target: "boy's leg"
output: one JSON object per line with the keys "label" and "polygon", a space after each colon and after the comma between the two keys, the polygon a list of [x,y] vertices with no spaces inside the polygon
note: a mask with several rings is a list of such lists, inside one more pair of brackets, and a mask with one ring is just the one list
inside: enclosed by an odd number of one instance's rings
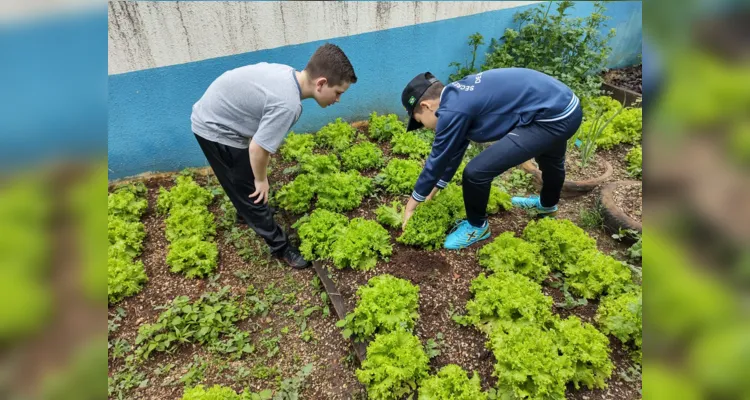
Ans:
{"label": "boy's leg", "polygon": [[540,203],[543,208],[550,208],[556,206],[559,201],[561,192],[565,178],[565,158],[567,147],[567,141],[561,141],[542,154],[538,155],[535,159],[542,173],[542,187],[540,193]]}
{"label": "boy's leg", "polygon": [[207,140],[197,135],[195,136],[217,178],[240,215],[256,233],[265,240],[273,254],[278,256],[284,251],[288,244],[287,236],[274,220],[268,204],[256,204],[248,196],[255,191],[253,174],[250,163],[248,150],[235,148]]}

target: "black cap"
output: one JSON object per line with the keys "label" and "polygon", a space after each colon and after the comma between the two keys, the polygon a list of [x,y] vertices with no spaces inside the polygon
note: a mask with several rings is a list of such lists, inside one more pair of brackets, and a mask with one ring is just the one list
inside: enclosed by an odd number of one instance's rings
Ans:
{"label": "black cap", "polygon": [[407,127],[407,131],[410,131],[421,128],[423,125],[415,120],[413,117],[414,108],[428,88],[439,81],[429,71],[418,75],[411,80],[402,93],[402,104],[406,110],[410,118]]}

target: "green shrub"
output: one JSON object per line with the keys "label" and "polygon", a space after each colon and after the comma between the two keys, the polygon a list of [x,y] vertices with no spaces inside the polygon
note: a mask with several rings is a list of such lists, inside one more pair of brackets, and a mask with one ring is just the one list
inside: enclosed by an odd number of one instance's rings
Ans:
{"label": "green shrub", "polygon": [[419,390],[419,400],[487,400],[487,394],[482,392],[479,376],[474,372],[470,379],[467,373],[461,367],[454,364],[449,364],[440,369],[436,375],[428,377],[421,382]]}
{"label": "green shrub", "polygon": [[347,149],[342,155],[342,162],[345,169],[354,169],[360,171],[381,167],[384,163],[382,150],[374,144],[369,142],[364,142]]}
{"label": "green shrub", "polygon": [[328,124],[319,130],[315,137],[317,145],[340,152],[343,151],[349,147],[356,134],[356,130],[349,124],[345,122],[340,118],[338,118],[333,122]]}
{"label": "green shrub", "polygon": [[374,112],[370,115],[368,129],[369,136],[370,138],[379,142],[391,140],[394,134],[406,132],[406,128],[402,122],[398,118],[397,114],[391,114],[378,116],[376,112]]}
{"label": "green shrub", "polygon": [[425,141],[412,132],[404,132],[395,133],[391,140],[392,152],[396,154],[406,155],[413,159],[424,159],[431,153],[431,144]]}
{"label": "green shrub", "polygon": [[536,244],[530,243],[516,237],[513,232],[504,232],[493,240],[493,242],[482,247],[478,252],[478,258],[479,264],[493,272],[511,272],[518,273],[527,277],[536,282],[542,282],[548,275],[550,271],[549,266],[545,264],[539,248]]}
{"label": "green shrub", "polygon": [[489,336],[496,330],[507,330],[514,326],[527,324],[540,325],[552,319],[552,299],[542,293],[540,285],[521,275],[508,272],[496,272],[488,277],[483,273],[473,280],[471,284],[471,292],[475,296],[466,304],[466,316],[455,316],[453,320],[462,325],[472,325]]}
{"label": "green shrub", "polygon": [[396,194],[411,194],[419,176],[422,171],[422,167],[419,162],[412,160],[392,159],[376,178],[376,182],[381,186],[385,188],[386,192]]}
{"label": "green shrub", "polygon": [[[492,40],[482,71],[496,68],[521,67],[537,70],[557,78],[569,87],[580,97],[588,97],[598,95],[603,79],[600,74],[604,69],[611,50],[608,43],[616,34],[612,28],[606,36],[600,34],[608,18],[604,2],[595,2],[593,12],[588,16],[581,18],[572,16],[570,9],[576,7],[573,1],[561,1],[556,3],[545,3],[533,8],[515,14],[514,21],[520,29],[507,28],[501,40]],[[550,10],[553,4],[557,7],[556,11]],[[476,71],[465,71],[471,73]]]}
{"label": "green shrub", "polygon": [[642,147],[639,145],[630,150],[625,159],[628,164],[627,169],[628,174],[631,176],[639,179],[642,178]]}
{"label": "green shrub", "polygon": [[523,238],[528,241],[538,245],[547,265],[552,269],[557,270],[563,270],[565,265],[577,263],[580,253],[587,250],[596,250],[596,241],[588,236],[584,231],[569,220],[558,220],[549,218],[545,218],[538,221],[531,220],[523,231]]}
{"label": "green shrub", "polygon": [[375,339],[368,345],[366,358],[362,363],[361,368],[356,370],[356,375],[358,379],[367,389],[368,398],[375,400],[396,400],[414,392],[419,382],[427,376],[429,359],[417,337],[403,330],[398,330],[385,334],[376,335]]}
{"label": "green shrub", "polygon": [[282,147],[280,149],[280,154],[285,161],[298,161],[304,156],[313,154],[313,149],[315,146],[315,137],[310,134],[297,134],[291,131],[287,136]]}
{"label": "green shrub", "polygon": [[346,339],[354,335],[355,340],[360,341],[372,338],[375,334],[384,334],[400,329],[412,332],[419,316],[418,311],[419,287],[406,280],[398,278],[386,274],[372,277],[366,285],[360,286],[357,291],[357,304],[354,310],[346,315],[345,319],[338,322],[337,326],[344,329],[342,333]]}
{"label": "green shrub", "polygon": [[336,268],[341,269],[348,267],[357,270],[366,271],[374,268],[379,257],[387,261],[392,253],[392,249],[389,232],[376,222],[360,218],[354,218],[349,223],[347,227],[343,230],[334,244],[332,250],[332,259]]}

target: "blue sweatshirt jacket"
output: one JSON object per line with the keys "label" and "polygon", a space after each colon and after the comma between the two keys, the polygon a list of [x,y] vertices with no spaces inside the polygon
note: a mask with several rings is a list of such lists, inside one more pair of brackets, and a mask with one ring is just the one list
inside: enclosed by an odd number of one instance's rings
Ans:
{"label": "blue sweatshirt jacket", "polygon": [[440,105],[436,113],[438,119],[435,138],[430,155],[413,191],[412,196],[416,201],[424,201],[435,186],[443,188],[453,177],[462,160],[470,140],[479,143],[497,141],[516,127],[527,125],[533,122],[551,122],[565,118],[575,110],[579,101],[570,88],[555,78],[534,70],[521,68],[501,68],[482,72],[447,85],[442,92]]}

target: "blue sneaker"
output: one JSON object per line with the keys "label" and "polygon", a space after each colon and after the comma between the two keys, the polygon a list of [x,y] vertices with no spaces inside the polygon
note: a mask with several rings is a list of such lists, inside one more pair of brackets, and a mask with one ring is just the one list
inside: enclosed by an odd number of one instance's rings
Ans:
{"label": "blue sneaker", "polygon": [[554,213],[558,211],[557,205],[550,207],[544,207],[541,205],[539,196],[534,195],[527,197],[512,197],[511,201],[513,206],[519,208],[533,210],[538,214],[545,215]]}
{"label": "blue sneaker", "polygon": [[467,220],[463,220],[457,224],[445,240],[444,245],[446,249],[458,250],[469,246],[479,241],[489,238],[490,234],[489,224],[486,221],[484,227],[474,227]]}

